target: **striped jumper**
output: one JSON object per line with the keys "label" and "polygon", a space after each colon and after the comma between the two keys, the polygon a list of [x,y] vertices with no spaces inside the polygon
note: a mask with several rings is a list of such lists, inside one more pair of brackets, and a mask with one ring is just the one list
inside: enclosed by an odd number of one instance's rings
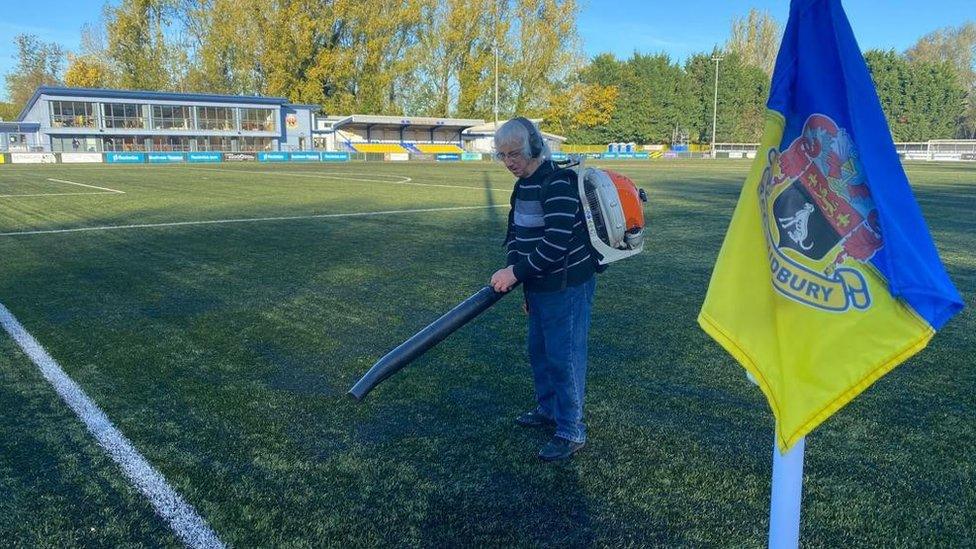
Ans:
{"label": "striped jumper", "polygon": [[[545,161],[530,177],[518,179],[513,190],[506,239],[507,265],[512,265],[516,278],[523,284],[525,291],[538,292],[557,291],[565,287],[580,285],[594,275],[593,261],[588,250],[586,229],[579,214],[580,206],[575,177],[568,171],[553,178],[546,184],[546,179],[558,169],[551,161]],[[549,186],[543,196],[543,184]]]}

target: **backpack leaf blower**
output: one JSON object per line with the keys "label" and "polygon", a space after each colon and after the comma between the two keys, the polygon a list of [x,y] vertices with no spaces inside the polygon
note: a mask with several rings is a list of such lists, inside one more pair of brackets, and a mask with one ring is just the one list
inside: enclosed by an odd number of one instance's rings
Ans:
{"label": "backpack leaf blower", "polygon": [[[581,162],[567,168],[576,172],[582,215],[585,221],[590,242],[590,248],[595,254],[599,265],[605,265],[642,252],[645,223],[642,204],[647,201],[645,190],[637,188],[631,180],[615,172],[593,168],[585,168]],[[490,286],[485,286],[377,361],[347,393],[357,401],[362,401],[371,390],[496,303],[507,294],[497,292]]]}

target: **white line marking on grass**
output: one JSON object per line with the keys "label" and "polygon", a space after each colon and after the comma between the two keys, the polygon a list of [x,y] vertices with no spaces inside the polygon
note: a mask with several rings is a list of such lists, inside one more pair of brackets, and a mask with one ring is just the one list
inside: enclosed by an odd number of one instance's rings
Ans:
{"label": "white line marking on grass", "polygon": [[380,211],[333,214],[321,214],[294,216],[226,219],[138,224],[88,227],[64,229],[38,230],[0,233],[0,236],[13,236],[98,231],[144,228],[167,227],[203,225],[278,221],[356,217],[398,214],[484,209],[510,207],[509,203],[502,205],[480,206],[469,206]]}
{"label": "white line marking on grass", "polygon": [[106,415],[63,370],[34,337],[30,335],[6,307],[0,304],[0,321],[7,332],[34,363],[64,401],[84,423],[100,445],[119,466],[132,484],[147,497],[159,515],[166,520],[180,539],[190,547],[224,547],[223,543],[205,521],[197,513],[167,482],[112,423]]}
{"label": "white line marking on grass", "polygon": [[95,195],[118,194],[115,192],[78,192],[74,193],[50,193],[26,194],[0,195],[0,198],[10,198],[33,197],[63,196],[82,196]]}
{"label": "white line marking on grass", "polygon": [[96,189],[113,193],[125,194],[123,191],[102,187],[87,184],[83,184],[66,180],[53,178],[47,178],[48,181],[67,184]]}
{"label": "white line marking on grass", "polygon": [[[394,181],[351,177],[337,173],[329,174],[320,174],[296,172],[265,171],[193,167],[186,167],[187,169],[231,173],[244,173],[266,175],[282,175],[323,179],[330,179],[342,181],[357,181],[373,183],[382,183],[394,185],[401,185],[463,189],[486,190],[484,186],[473,186],[438,184],[414,182],[410,177],[396,175],[374,174],[379,177],[397,177],[402,181]],[[497,189],[489,187],[492,192],[498,192],[511,193],[511,189]],[[360,174],[350,174],[356,176]]]}
{"label": "white line marking on grass", "polygon": [[73,185],[101,190],[103,192],[83,192],[61,193],[45,193],[23,194],[10,194],[0,195],[0,198],[44,197],[51,196],[69,196],[92,195],[117,194],[125,194],[123,191],[91,185],[78,183],[66,180],[51,178],[47,178],[47,181]]}

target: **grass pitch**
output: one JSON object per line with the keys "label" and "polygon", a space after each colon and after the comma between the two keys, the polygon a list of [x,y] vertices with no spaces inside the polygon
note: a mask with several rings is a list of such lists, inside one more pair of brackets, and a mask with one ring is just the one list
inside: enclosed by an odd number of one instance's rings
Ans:
{"label": "grass pitch", "polygon": [[[648,546],[762,546],[767,532],[773,420],[764,400],[733,360],[698,329],[695,319],[749,163],[744,161],[616,163],[650,193],[649,243],[644,254],[616,265],[598,279],[587,398],[589,445],[568,465],[545,465],[533,457],[548,434],[515,428],[512,417],[532,405],[531,380],[523,349],[524,323],[518,295],[506,299],[356,404],[343,394],[377,358],[483,285],[503,261],[502,240],[512,177],[493,164],[408,164],[140,166],[3,166],[0,171],[0,301],[6,305],[180,494],[233,546]],[[976,302],[976,165],[912,163],[907,169],[941,254],[969,307],[938,334],[929,348],[888,375],[808,437],[801,540],[808,546],[965,546],[976,537],[976,415]],[[14,546],[179,545],[179,540],[124,478],[6,333],[0,337],[0,540]]]}

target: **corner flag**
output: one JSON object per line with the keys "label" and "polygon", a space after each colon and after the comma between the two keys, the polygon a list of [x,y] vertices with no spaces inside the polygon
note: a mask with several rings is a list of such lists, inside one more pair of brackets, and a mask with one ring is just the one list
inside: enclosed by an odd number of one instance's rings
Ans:
{"label": "corner flag", "polygon": [[784,452],[890,370],[924,348],[937,330],[963,307],[962,300],[943,267],[899,161],[872,80],[839,0],[793,0],[771,85],[763,138],[725,237],[699,318],[700,325],[753,375],[766,397],[776,418],[778,447]]}

